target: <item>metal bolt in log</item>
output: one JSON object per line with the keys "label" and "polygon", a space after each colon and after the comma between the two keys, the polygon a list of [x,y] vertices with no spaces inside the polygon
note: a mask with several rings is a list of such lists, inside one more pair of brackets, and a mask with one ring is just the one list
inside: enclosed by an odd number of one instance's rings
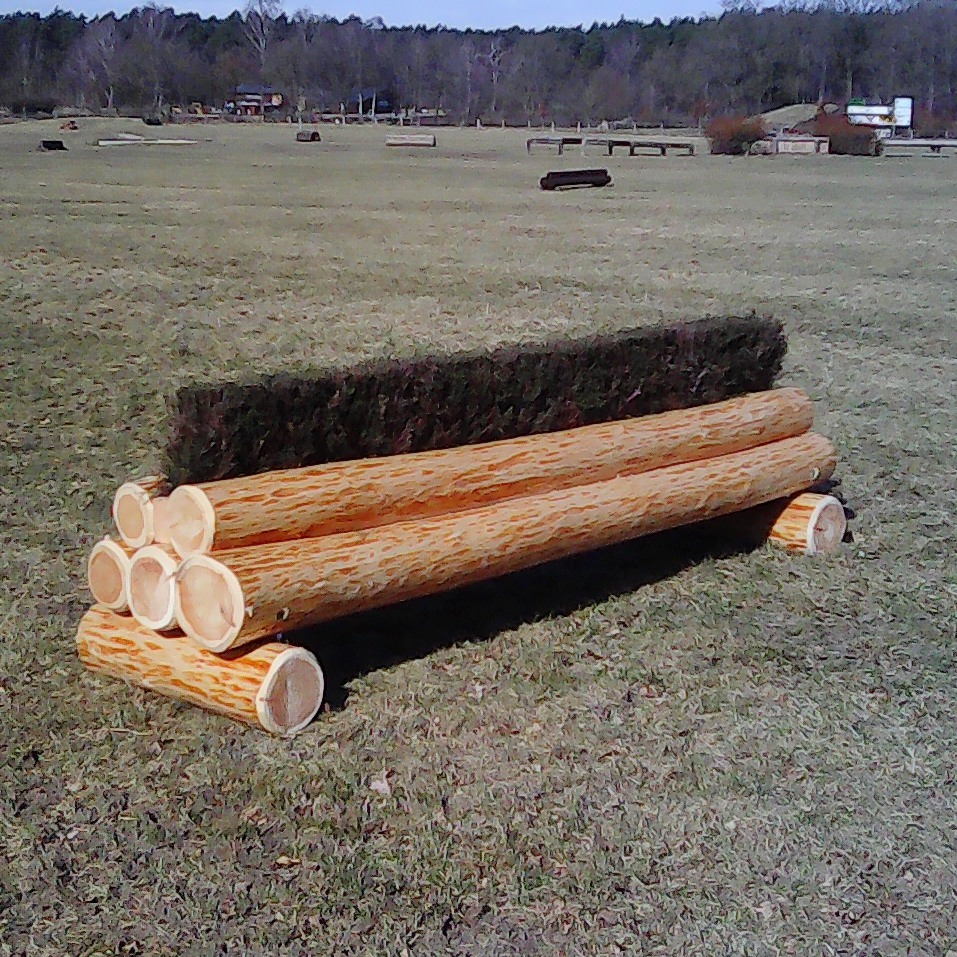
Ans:
{"label": "metal bolt in log", "polygon": [[171,494],[168,507],[170,541],[182,557],[217,550],[338,533],[471,508],[510,498],[571,487],[750,448],[805,433],[813,422],[811,399],[798,389],[777,389],[699,407],[479,445],[264,473],[244,478],[181,486]]}
{"label": "metal bolt in log", "polygon": [[207,709],[261,727],[275,734],[293,735],[305,728],[319,710],[324,692],[324,676],[314,656],[304,649],[275,642],[258,645],[244,654],[222,657],[198,647],[183,635],[158,635],[130,618],[123,618],[98,605],[89,610],[80,622],[76,640],[79,657],[88,668],[197,705]]}
{"label": "metal bolt in log", "polygon": [[180,565],[175,614],[184,630],[203,647],[219,652],[289,629],[394,602],[430,594],[624,540],[745,509],[801,491],[817,479],[829,477],[836,461],[832,445],[824,438],[810,433],[748,450],[567,489],[526,496],[435,518],[408,521],[364,531],[228,551],[217,557],[196,554]]}

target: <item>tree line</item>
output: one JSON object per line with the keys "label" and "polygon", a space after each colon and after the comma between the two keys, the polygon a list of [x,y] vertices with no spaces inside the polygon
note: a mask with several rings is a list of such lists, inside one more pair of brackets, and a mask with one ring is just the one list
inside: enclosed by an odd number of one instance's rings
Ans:
{"label": "tree line", "polygon": [[0,16],[0,106],[16,112],[71,106],[99,110],[157,110],[168,104],[224,105],[239,82],[259,82],[283,91],[288,103],[306,103],[307,110],[351,108],[355,89],[388,89],[399,106],[445,110],[456,122],[587,123],[625,118],[640,123],[695,123],[720,114],[751,114],[798,102],[912,95],[925,124],[947,124],[957,113],[957,0],[922,0],[916,3],[873,3],[869,0],[800,0],[762,9],[752,0],[730,0],[722,16],[646,23],[626,20],[583,27],[481,31],[419,26],[388,27],[381,20],[335,19],[306,12],[285,13],[278,0],[257,0],[226,18],[206,18],[153,5],[91,19],[59,10],[45,17],[25,12]]}

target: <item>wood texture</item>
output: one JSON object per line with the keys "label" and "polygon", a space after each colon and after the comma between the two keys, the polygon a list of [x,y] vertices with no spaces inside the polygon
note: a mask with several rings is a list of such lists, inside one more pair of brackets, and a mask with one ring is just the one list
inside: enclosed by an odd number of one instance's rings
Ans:
{"label": "wood texture", "polygon": [[157,635],[131,618],[123,618],[100,606],[92,607],[81,620],[76,638],[79,657],[88,668],[198,705],[209,710],[258,726],[273,733],[291,735],[303,729],[312,719],[321,705],[323,690],[322,672],[314,657],[305,650],[274,642],[260,645],[239,656],[221,657],[199,648],[183,635]]}
{"label": "wood texture", "polygon": [[180,561],[171,546],[154,543],[140,548],[133,554],[129,563],[126,580],[129,609],[133,617],[142,625],[156,631],[166,631],[178,627],[175,615],[175,593],[177,585],[176,575]]}
{"label": "wood texture", "polygon": [[843,540],[847,527],[844,508],[840,501],[832,496],[805,492],[789,499],[771,503],[741,518],[751,524],[754,534],[761,534],[773,543],[786,549],[808,555],[827,554],[836,550]]}
{"label": "wood texture", "polygon": [[128,579],[129,568],[133,551],[124,544],[107,537],[94,545],[87,562],[87,576],[88,586],[96,601],[113,611],[119,613],[127,612],[129,608]]}
{"label": "wood texture", "polygon": [[577,487],[528,496],[436,518],[409,521],[361,532],[227,551],[217,557],[198,555],[185,560],[180,568],[176,615],[189,636],[217,652],[295,627],[442,590],[638,536],[744,509],[794,493],[831,473],[835,461],[834,450],[826,439],[810,433],[745,451]]}
{"label": "wood texture", "polygon": [[385,141],[387,146],[392,147],[436,147],[436,138],[434,134],[426,133],[407,133],[388,136]]}
{"label": "wood texture", "polygon": [[116,490],[112,506],[113,520],[120,537],[125,544],[131,548],[138,548],[152,543],[154,539],[153,498],[165,494],[168,490],[167,480],[163,476],[151,475],[124,483]]}
{"label": "wood texture", "polygon": [[266,473],[254,476],[178,488],[171,495],[168,508],[171,540],[180,555],[338,533],[471,508],[508,498],[571,487],[750,448],[807,432],[813,419],[812,403],[799,389],[782,389],[754,394],[706,406],[481,445]]}

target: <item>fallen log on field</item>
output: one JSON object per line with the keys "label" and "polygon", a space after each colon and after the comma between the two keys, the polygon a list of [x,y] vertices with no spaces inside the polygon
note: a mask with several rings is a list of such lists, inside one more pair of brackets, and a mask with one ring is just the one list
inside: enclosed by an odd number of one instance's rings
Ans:
{"label": "fallen log on field", "polygon": [[107,537],[95,544],[87,561],[87,576],[88,586],[96,601],[115,612],[125,612],[129,609],[128,575],[132,552],[128,547]]}
{"label": "fallen log on field", "polygon": [[151,544],[138,549],[131,558],[127,574],[129,610],[134,618],[142,625],[154,631],[166,631],[178,627],[175,615],[175,601],[176,577],[179,561],[171,547],[157,544]]}
{"label": "fallen log on field", "polygon": [[611,177],[607,169],[594,169],[551,171],[545,174],[540,180],[540,188],[547,191],[581,186],[594,187],[601,187],[608,186],[611,182]]}
{"label": "fallen log on field", "polygon": [[299,130],[296,135],[296,140],[299,142],[321,142],[321,137],[318,131],[314,130]]}
{"label": "fallen log on field", "polygon": [[117,531],[125,544],[134,549],[153,543],[155,535],[154,499],[165,495],[169,489],[169,484],[163,476],[151,475],[143,478],[123,483],[116,491],[112,505],[112,514]]}
{"label": "fallen log on field", "polygon": [[813,406],[805,394],[795,389],[780,389],[741,397],[703,407],[577,428],[560,432],[442,450],[281,471],[174,489],[167,505],[170,541],[182,557],[209,551],[332,534],[472,508],[510,498],[581,485],[742,450],[802,434],[812,426]]}
{"label": "fallen log on field", "polygon": [[360,532],[226,551],[217,558],[199,554],[185,560],[179,568],[175,611],[183,630],[201,645],[217,653],[289,629],[397,601],[422,596],[627,539],[748,508],[795,493],[830,475],[835,461],[833,446],[823,437],[810,433],[744,451],[581,486],[519,498],[437,518],[408,521]]}
{"label": "fallen log on field", "polygon": [[306,650],[274,642],[262,644],[241,655],[221,657],[199,648],[183,635],[159,636],[130,618],[122,618],[100,606],[92,607],[81,620],[76,638],[79,657],[88,668],[196,704],[204,708],[252,724],[258,724],[270,732],[289,736],[305,728],[318,711],[324,691],[324,676],[314,656]]}

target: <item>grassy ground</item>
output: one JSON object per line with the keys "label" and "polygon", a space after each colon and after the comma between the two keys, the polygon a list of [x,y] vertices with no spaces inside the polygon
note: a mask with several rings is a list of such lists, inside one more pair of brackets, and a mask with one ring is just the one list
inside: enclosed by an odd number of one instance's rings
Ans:
{"label": "grassy ground", "polygon": [[[59,135],[53,123],[0,127],[0,956],[23,954],[914,954],[942,956],[957,948],[957,748],[954,388],[957,377],[957,164],[950,159],[762,158],[527,157],[520,132],[439,131],[438,150],[385,150],[383,130],[324,130],[322,145],[295,144],[290,128],[197,128],[195,147],[93,149],[94,137],[141,125],[83,120],[64,154],[32,153],[41,136]],[[683,538],[668,536],[327,629],[314,637],[330,674],[332,710],[290,743],[80,670],[71,639],[84,605],[83,556],[108,526],[108,501],[118,479],[158,462],[166,394],[186,378],[486,344],[754,309],[784,318],[792,345],[784,378],[815,397],[820,428],[839,446],[844,490],[856,510],[855,541],[830,559],[798,560],[763,547],[746,554],[710,554]],[[584,164],[609,166],[615,188],[546,194],[536,188],[544,170]]]}

